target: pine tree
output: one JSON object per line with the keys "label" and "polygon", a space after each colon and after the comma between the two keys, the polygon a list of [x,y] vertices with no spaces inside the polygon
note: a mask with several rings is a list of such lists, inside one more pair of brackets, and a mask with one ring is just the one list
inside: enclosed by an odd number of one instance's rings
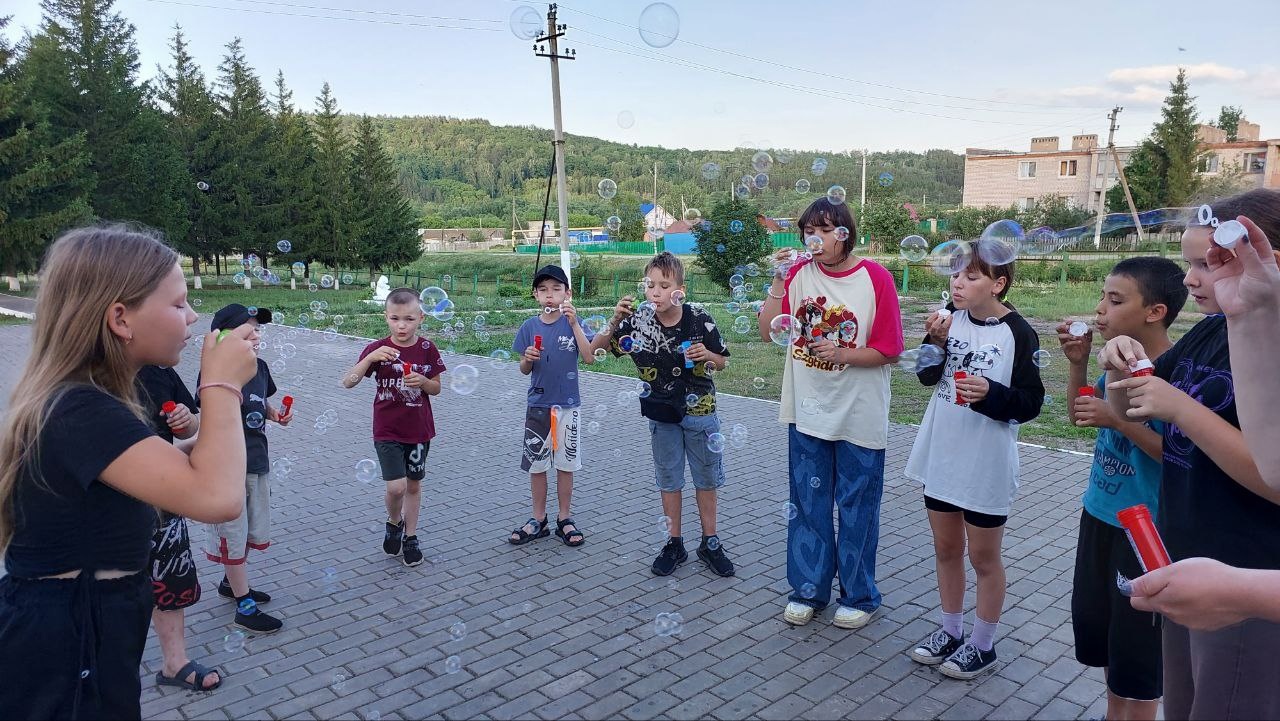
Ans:
{"label": "pine tree", "polygon": [[291,251],[281,255],[281,260],[288,262],[299,260],[312,261],[317,227],[319,204],[315,186],[316,160],[315,138],[305,118],[292,106],[292,93],[287,88],[282,71],[278,73],[272,107],[275,130],[273,134],[270,154],[274,179],[281,202],[277,219],[277,231],[280,238],[289,240]]}
{"label": "pine tree", "polygon": [[214,127],[214,107],[203,74],[187,50],[187,43],[180,27],[176,25],[170,44],[172,55],[171,69],[159,69],[156,98],[166,112],[166,129],[183,163],[175,200],[185,206],[189,230],[181,236],[169,237],[175,248],[193,259],[193,273],[200,275],[200,261],[213,261],[214,248],[208,237],[211,218],[210,200],[207,192],[199,188],[208,186],[213,166],[207,156]]}
{"label": "pine tree", "polygon": [[351,166],[352,215],[351,220],[351,243],[353,252],[372,275],[378,270],[401,266],[419,257],[420,249],[416,231],[415,215],[398,188],[396,173],[389,156],[384,149],[372,120],[366,115],[361,117],[357,128]]}
{"label": "pine tree", "polygon": [[[23,84],[13,59],[13,50],[0,35],[0,272],[7,275],[35,270],[48,244],[59,231],[88,219],[91,215],[88,199],[92,180],[87,171],[89,160],[82,133],[56,142],[43,114],[23,97]],[[9,18],[0,17],[0,31],[8,24]]]}
{"label": "pine tree", "polygon": [[279,205],[272,176],[270,152],[272,122],[267,113],[266,98],[261,83],[246,60],[240,38],[227,43],[227,52],[219,66],[219,76],[214,97],[218,120],[210,139],[213,158],[210,176],[213,224],[217,228],[215,246],[223,252],[257,253],[261,257],[266,257],[266,249],[275,247],[275,217]]}
{"label": "pine tree", "polygon": [[1189,95],[1185,69],[1180,69],[1175,81],[1170,85],[1170,94],[1166,97],[1161,113],[1161,121],[1157,123],[1153,131],[1155,141],[1162,149],[1166,158],[1165,174],[1167,178],[1167,187],[1163,205],[1171,207],[1178,207],[1187,204],[1196,192],[1199,178],[1196,173],[1197,165],[1201,152],[1197,135],[1197,114],[1193,98]]}
{"label": "pine tree", "polygon": [[83,133],[91,157],[90,170],[96,179],[91,200],[94,213],[103,218],[138,221],[163,229],[172,235],[185,233],[185,216],[166,192],[175,181],[171,147],[164,132],[157,134],[160,119],[147,102],[147,88],[137,80],[138,58],[133,26],[112,10],[115,0],[42,0],[44,18],[40,33],[32,38],[23,71],[30,74],[31,101],[46,109],[54,140],[63,140]]}
{"label": "pine tree", "polygon": [[330,87],[326,81],[317,100],[317,113],[312,117],[316,141],[316,169],[315,184],[318,200],[317,229],[312,254],[316,260],[332,267],[338,267],[344,264],[352,265],[359,260],[351,253],[348,235],[350,207],[349,160],[350,156],[349,143],[341,127],[341,117]]}

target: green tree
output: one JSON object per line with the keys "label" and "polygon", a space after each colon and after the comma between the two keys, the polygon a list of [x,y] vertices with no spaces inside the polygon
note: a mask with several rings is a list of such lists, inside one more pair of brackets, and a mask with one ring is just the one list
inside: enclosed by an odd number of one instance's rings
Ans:
{"label": "green tree", "polygon": [[211,159],[207,155],[210,151],[210,138],[215,127],[214,111],[215,107],[200,69],[188,51],[188,45],[180,27],[176,25],[170,43],[171,67],[159,71],[156,93],[156,99],[165,112],[166,131],[182,161],[182,168],[177,171],[179,186],[174,200],[183,203],[187,209],[187,233],[180,235],[170,235],[170,241],[175,248],[192,259],[194,274],[200,275],[200,261],[213,261],[214,249],[207,236],[211,217],[210,197],[199,184],[208,185],[213,168]]}
{"label": "green tree", "polygon": [[643,242],[647,230],[645,226],[645,218],[641,211],[641,204],[638,197],[630,202],[620,204],[620,208],[617,214],[622,222],[618,231],[610,231],[611,238],[621,242]]}
{"label": "green tree", "polygon": [[[7,275],[35,270],[48,244],[59,231],[91,217],[89,195],[92,179],[87,170],[90,158],[85,148],[83,133],[58,141],[53,139],[48,124],[40,110],[24,99],[21,77],[10,45],[0,35],[0,271]],[[0,31],[8,24],[9,18],[0,16]]]}
{"label": "green tree", "polygon": [[730,277],[735,273],[738,266],[763,261],[770,253],[772,246],[767,230],[757,219],[759,212],[755,204],[735,198],[731,200],[723,199],[716,203],[710,212],[704,215],[704,222],[694,226],[695,248],[698,264],[703,267],[712,280],[728,289]]}
{"label": "green tree", "polygon": [[91,159],[89,168],[96,180],[91,198],[92,210],[100,217],[144,222],[175,236],[186,234],[186,210],[171,197],[178,181],[172,174],[179,168],[168,135],[162,131],[163,119],[147,102],[147,87],[138,81],[138,55],[133,26],[113,10],[114,0],[42,0],[43,20],[40,32],[32,38],[23,61],[23,73],[29,73],[31,100],[46,110],[55,142],[83,134]]}
{"label": "green tree", "polygon": [[[1167,196],[1167,176],[1161,170],[1164,165],[1164,154],[1152,138],[1146,138],[1129,157],[1125,164],[1124,171],[1135,206],[1139,211],[1162,207]],[[1128,213],[1129,209],[1122,185],[1117,182],[1107,193],[1106,198],[1108,213]]]}
{"label": "green tree", "polygon": [[1059,230],[1079,226],[1088,222],[1094,216],[1086,210],[1076,207],[1065,197],[1059,194],[1047,194],[1037,199],[1033,207],[1024,213],[1023,225],[1028,229],[1044,226]]}
{"label": "green tree", "polygon": [[291,251],[280,255],[286,263],[295,260],[313,261],[320,209],[319,199],[316,189],[316,145],[314,135],[305,117],[293,107],[291,91],[287,88],[282,71],[278,72],[272,106],[274,125],[269,151],[271,171],[280,203],[274,220],[277,239],[289,240]]}
{"label": "green tree", "polygon": [[358,126],[352,156],[350,185],[352,205],[351,222],[351,244],[353,252],[372,275],[379,269],[400,267],[421,255],[412,208],[398,192],[395,173],[390,158],[385,152],[373,123],[368,116],[363,116]]}
{"label": "green tree", "polygon": [[1238,126],[1243,117],[1243,109],[1238,106],[1222,106],[1217,120],[1214,126],[1225,131],[1227,141],[1234,142],[1238,140]]}
{"label": "green tree", "polygon": [[873,202],[869,200],[863,212],[862,227],[858,229],[861,234],[869,234],[874,239],[882,242],[888,251],[895,251],[902,238],[918,233],[918,223],[912,220],[909,212],[903,205],[903,201],[900,197],[885,194],[878,198]]}
{"label": "green tree", "polygon": [[327,265],[336,267],[345,263],[352,265],[358,260],[350,250],[349,237],[350,191],[348,165],[350,154],[349,143],[342,127],[336,99],[332,95],[330,86],[326,81],[317,100],[317,110],[312,119],[316,141],[316,169],[315,182],[318,204],[315,242],[312,246],[312,257]]}
{"label": "green tree", "polygon": [[[1170,85],[1170,93],[1165,99],[1160,119],[1153,128],[1151,134],[1130,157],[1125,173],[1130,186],[1135,204],[1140,211],[1160,207],[1177,207],[1186,205],[1197,192],[1200,178],[1196,171],[1202,152],[1197,136],[1197,116],[1193,97],[1189,95],[1185,69],[1180,68],[1177,77]],[[1116,187],[1108,192],[1108,209],[1112,212],[1128,211],[1122,188]]]}

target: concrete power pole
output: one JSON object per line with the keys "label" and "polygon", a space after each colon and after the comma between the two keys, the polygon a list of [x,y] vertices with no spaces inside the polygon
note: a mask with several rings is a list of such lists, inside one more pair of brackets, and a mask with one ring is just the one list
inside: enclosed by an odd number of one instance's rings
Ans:
{"label": "concrete power pole", "polygon": [[[1118,115],[1124,108],[1116,105],[1108,116],[1110,124],[1107,147],[1115,166],[1129,208],[1131,213],[1139,243],[1144,240],[1140,219],[1129,188],[1122,164],[1114,143],[1114,134],[1118,127],[1116,123]],[[1095,227],[1094,239],[1095,248],[1100,247],[1101,228],[1105,212],[1105,191],[1100,201]]]}
{"label": "concrete power pole", "polygon": [[554,145],[560,230],[561,266],[572,285],[568,239],[567,187],[566,182],[564,142],[558,60],[576,60],[576,50],[567,50],[563,53],[559,50],[558,41],[563,35],[567,26],[557,24],[557,6],[552,2],[547,15],[547,31],[545,35],[535,39],[534,51],[536,56],[550,58],[554,123]]}

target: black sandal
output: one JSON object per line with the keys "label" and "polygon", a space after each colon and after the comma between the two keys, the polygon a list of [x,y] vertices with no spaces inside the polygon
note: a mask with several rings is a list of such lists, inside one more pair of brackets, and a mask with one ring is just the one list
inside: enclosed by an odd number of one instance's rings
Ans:
{"label": "black sandal", "polygon": [[[223,673],[215,668],[208,668],[195,661],[190,661],[182,667],[174,677],[165,676],[162,669],[156,672],[156,686],[177,686],[191,691],[210,692],[220,687],[223,679]],[[210,673],[217,673],[218,681],[210,687],[204,687],[204,680]],[[193,675],[193,680],[189,682],[185,679],[189,675]]]}
{"label": "black sandal", "polygon": [[[541,522],[531,517],[526,522],[516,529],[508,539],[508,542],[512,545],[523,545],[533,540],[549,536],[550,532],[545,517]],[[524,531],[525,526],[530,526],[534,529],[532,533]]]}
{"label": "black sandal", "polygon": [[[580,546],[584,543],[585,539],[584,535],[577,529],[576,524],[572,518],[557,519],[557,529],[556,534],[567,546],[574,547]],[[565,534],[564,528],[569,525],[573,525],[574,529]]]}

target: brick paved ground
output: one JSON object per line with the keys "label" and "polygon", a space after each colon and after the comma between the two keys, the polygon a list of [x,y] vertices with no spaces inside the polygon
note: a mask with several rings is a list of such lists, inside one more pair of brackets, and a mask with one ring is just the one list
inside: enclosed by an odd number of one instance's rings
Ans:
{"label": "brick paved ground", "polygon": [[[285,619],[285,629],[229,650],[224,645],[234,607],[215,593],[219,572],[201,559],[204,598],[187,617],[191,656],[227,671],[224,687],[209,695],[153,687],[160,656],[153,636],[144,658],[143,711],[147,718],[719,718],[1074,718],[1102,715],[1102,675],[1076,664],[1071,649],[1069,599],[1080,491],[1089,459],[1073,454],[1023,446],[1023,489],[1009,525],[1005,551],[1009,589],[998,648],[1005,665],[976,683],[950,680],[907,659],[908,648],[933,629],[936,605],[930,538],[918,488],[900,477],[915,431],[902,425],[891,428],[878,572],[885,607],[868,627],[853,633],[831,626],[832,607],[807,627],[790,628],[779,619],[785,598],[786,441],[772,402],[723,396],[720,413],[726,429],[740,423],[750,430],[748,445],[725,450],[728,482],[721,496],[720,533],[739,570],[737,578],[719,579],[695,561],[660,580],[647,570],[657,547],[660,514],[645,426],[634,405],[618,406],[617,397],[633,381],[591,373],[582,374],[585,420],[596,419],[596,404],[608,406],[598,434],[587,435],[574,508],[588,543],[572,550],[551,537],[517,549],[504,542],[508,531],[527,516],[527,479],[517,469],[525,379],[512,364],[494,369],[485,358],[445,356],[450,367],[469,362],[481,371],[479,388],[466,397],[447,390],[434,402],[439,435],[431,448],[420,533],[429,562],[410,570],[381,553],[382,489],[355,480],[353,463],[373,456],[370,439],[371,387],[342,390],[340,374],[356,357],[362,341],[298,336],[298,355],[273,372],[282,391],[297,396],[295,425],[270,430],[272,456],[292,458],[294,471],[272,488],[274,542],[268,553],[251,556],[251,580],[275,597],[267,609]],[[26,353],[29,326],[0,327],[0,389],[6,402]],[[679,635],[657,637],[653,624],[659,612],[679,612],[685,621]],[[319,436],[313,420],[331,408],[339,421]],[[197,355],[192,347],[179,369],[189,383],[194,380]],[[686,529],[697,528],[691,491],[685,501]],[[449,628],[464,622],[466,635],[455,641]],[[460,671],[445,671],[451,656],[458,657]]]}

